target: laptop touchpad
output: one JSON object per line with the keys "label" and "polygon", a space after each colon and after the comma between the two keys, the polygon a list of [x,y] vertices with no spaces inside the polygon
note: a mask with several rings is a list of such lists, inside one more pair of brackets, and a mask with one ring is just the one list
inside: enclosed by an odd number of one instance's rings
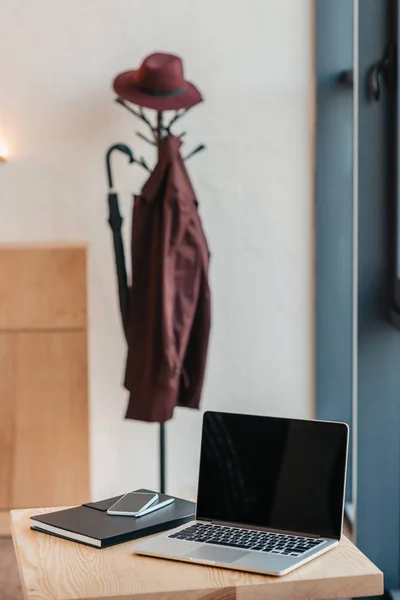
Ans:
{"label": "laptop touchpad", "polygon": [[234,561],[239,559],[248,553],[245,551],[227,548],[220,548],[215,546],[207,545],[208,546],[203,546],[192,552],[188,552],[185,556],[190,557],[194,559],[213,561],[221,563],[230,563]]}

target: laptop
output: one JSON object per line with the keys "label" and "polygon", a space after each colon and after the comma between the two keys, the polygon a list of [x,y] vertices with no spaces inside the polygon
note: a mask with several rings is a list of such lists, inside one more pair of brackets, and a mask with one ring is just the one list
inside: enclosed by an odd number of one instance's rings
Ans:
{"label": "laptop", "polygon": [[205,412],[203,419],[196,520],[169,532],[161,534],[135,545],[134,552],[145,555],[277,576],[283,575],[321,555],[336,546],[341,538],[343,517],[348,441],[348,426],[343,423],[302,420],[213,412]]}

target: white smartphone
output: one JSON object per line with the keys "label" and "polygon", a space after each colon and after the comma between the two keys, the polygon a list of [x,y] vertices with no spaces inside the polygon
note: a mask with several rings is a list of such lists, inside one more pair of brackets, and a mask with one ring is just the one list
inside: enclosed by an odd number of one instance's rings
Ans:
{"label": "white smartphone", "polygon": [[137,518],[142,517],[148,514],[163,508],[173,503],[175,498],[171,497],[162,499],[162,497],[159,497],[159,499],[147,508],[139,513],[136,517]]}
{"label": "white smartphone", "polygon": [[107,510],[107,514],[118,516],[138,516],[158,500],[158,493],[131,492],[126,494],[121,498]]}

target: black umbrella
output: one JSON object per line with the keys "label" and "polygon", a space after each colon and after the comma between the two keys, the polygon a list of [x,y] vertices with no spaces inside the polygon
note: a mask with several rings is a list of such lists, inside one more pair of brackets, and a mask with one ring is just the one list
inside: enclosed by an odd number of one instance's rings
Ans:
{"label": "black umbrella", "polygon": [[111,170],[111,155],[116,149],[129,157],[129,163],[135,162],[133,154],[129,147],[123,144],[116,144],[109,148],[106,157],[106,162],[109,191],[108,197],[109,213],[109,217],[108,222],[112,230],[114,251],[118,286],[118,291],[120,310],[125,337],[127,338],[128,328],[129,300],[129,292],[125,259],[122,235],[122,227],[123,219],[120,213],[117,193],[113,191],[113,180]]}

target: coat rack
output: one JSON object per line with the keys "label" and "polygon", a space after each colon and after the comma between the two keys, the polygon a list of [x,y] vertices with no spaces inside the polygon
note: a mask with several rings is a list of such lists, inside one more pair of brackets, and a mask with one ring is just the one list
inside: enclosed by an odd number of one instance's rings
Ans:
{"label": "coat rack", "polygon": [[[151,170],[143,156],[136,158],[133,152],[127,145],[120,143],[110,147],[106,155],[106,165],[109,190],[108,200],[109,208],[109,217],[108,221],[113,233],[113,241],[117,275],[119,303],[123,328],[126,340],[128,335],[129,311],[129,291],[122,235],[122,225],[123,219],[119,210],[118,197],[115,191],[111,168],[111,157],[114,151],[123,152],[129,159],[129,163],[136,163],[149,174]],[[140,132],[136,132],[136,135],[157,149],[157,158],[159,158],[160,147],[164,136],[172,133],[171,129],[173,125],[191,109],[178,110],[165,126],[165,112],[156,111],[156,123],[154,127],[141,106],[137,109],[127,104],[123,98],[119,97],[115,101],[147,125],[150,131],[150,138]],[[166,487],[166,430],[165,423],[159,423],[159,485],[161,493],[165,493]],[[200,144],[184,157],[185,161],[205,149],[205,144]],[[178,135],[181,139],[186,135],[185,131]]]}

